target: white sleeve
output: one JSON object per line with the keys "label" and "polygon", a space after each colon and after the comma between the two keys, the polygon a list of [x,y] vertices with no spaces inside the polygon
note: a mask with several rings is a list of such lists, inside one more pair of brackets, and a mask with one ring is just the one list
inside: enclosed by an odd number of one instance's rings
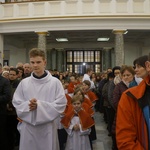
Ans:
{"label": "white sleeve", "polygon": [[89,135],[91,131],[91,129],[83,130],[82,129],[81,124],[79,124],[80,131],[80,135]]}
{"label": "white sleeve", "polygon": [[91,85],[90,89],[94,89],[95,87],[94,82],[90,80],[91,84]]}
{"label": "white sleeve", "polygon": [[73,136],[73,129],[74,125],[72,123],[69,127],[69,128],[66,129],[65,127],[65,129],[67,133],[69,136]]}
{"label": "white sleeve", "polygon": [[82,81],[83,82],[85,80],[89,80],[90,82],[90,77],[86,74],[84,74]]}
{"label": "white sleeve", "polygon": [[18,86],[14,94],[13,101],[12,101],[17,113],[18,117],[24,121],[30,123],[28,124],[37,125],[47,123],[52,121],[60,115],[64,110],[66,106],[66,99],[62,85],[58,81],[57,85],[56,92],[55,96],[56,95],[55,99],[53,102],[43,101],[37,99],[37,103],[38,105],[36,110],[30,111],[29,108],[29,100],[26,100],[24,96],[23,90],[23,86],[22,81]]}

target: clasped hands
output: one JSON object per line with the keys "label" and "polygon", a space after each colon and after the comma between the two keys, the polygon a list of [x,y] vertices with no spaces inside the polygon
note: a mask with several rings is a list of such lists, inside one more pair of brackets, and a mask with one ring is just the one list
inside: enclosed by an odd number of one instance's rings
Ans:
{"label": "clasped hands", "polygon": [[37,100],[34,98],[28,101],[30,102],[29,105],[29,110],[31,111],[37,109]]}
{"label": "clasped hands", "polygon": [[75,124],[73,128],[75,131],[79,130],[80,129],[78,124]]}

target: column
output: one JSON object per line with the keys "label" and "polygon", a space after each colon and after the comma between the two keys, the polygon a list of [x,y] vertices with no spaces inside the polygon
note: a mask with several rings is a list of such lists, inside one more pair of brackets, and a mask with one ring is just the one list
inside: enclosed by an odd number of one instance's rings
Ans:
{"label": "column", "polygon": [[52,49],[47,49],[47,69],[52,69]]}
{"label": "column", "polygon": [[63,61],[63,49],[57,49],[57,70],[61,72],[63,71],[63,64],[64,66]]}
{"label": "column", "polygon": [[111,50],[111,67],[112,69],[115,65],[115,51],[113,47]]}
{"label": "column", "polygon": [[46,44],[46,38],[47,32],[45,31],[41,32],[36,32],[38,35],[38,48],[44,51],[45,51],[47,57]]}
{"label": "column", "polygon": [[4,51],[3,53],[4,45],[4,38],[2,34],[0,34],[0,62],[3,66],[3,55]]}
{"label": "column", "polygon": [[111,49],[106,47],[104,47],[103,50],[103,70],[107,70],[110,66],[111,68]]}
{"label": "column", "polygon": [[63,53],[63,72],[67,71],[66,64],[66,50],[64,48]]}
{"label": "column", "polygon": [[123,34],[127,31],[125,30],[113,30],[113,32],[115,35],[115,64],[116,66],[120,66],[124,64],[124,43]]}
{"label": "column", "polygon": [[52,68],[50,69],[57,69],[56,63],[57,63],[56,59],[57,61],[57,51],[54,47],[54,49],[52,49],[51,54],[51,58],[52,62],[51,60],[52,64]]}

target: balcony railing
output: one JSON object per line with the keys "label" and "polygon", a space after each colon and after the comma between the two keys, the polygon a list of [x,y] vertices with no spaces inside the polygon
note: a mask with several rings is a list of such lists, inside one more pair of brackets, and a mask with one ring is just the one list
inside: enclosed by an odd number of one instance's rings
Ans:
{"label": "balcony railing", "polygon": [[[44,0],[0,0],[0,3],[4,3],[2,4],[6,3],[4,4],[8,3],[6,4],[11,3],[16,3],[25,2],[29,2],[42,1],[46,1]],[[51,1],[59,1],[57,0],[48,0]]]}
{"label": "balcony railing", "polygon": [[32,19],[55,19],[70,18],[74,19],[79,18],[90,17],[88,18],[99,17],[104,17],[102,18],[109,17],[140,17],[150,17],[150,0],[62,0],[38,1],[34,1],[14,0],[14,2],[1,3],[0,6],[0,21],[8,21],[21,20],[21,19],[25,20]]}

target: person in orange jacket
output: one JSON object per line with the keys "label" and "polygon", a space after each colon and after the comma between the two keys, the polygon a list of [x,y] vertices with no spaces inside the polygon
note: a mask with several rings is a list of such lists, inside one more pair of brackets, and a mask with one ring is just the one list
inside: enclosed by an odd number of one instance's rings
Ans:
{"label": "person in orange jacket", "polygon": [[122,94],[118,107],[117,112],[116,137],[117,143],[117,145],[119,150],[150,150],[150,54],[149,55],[149,60],[145,63],[148,74],[139,85],[129,89]]}

